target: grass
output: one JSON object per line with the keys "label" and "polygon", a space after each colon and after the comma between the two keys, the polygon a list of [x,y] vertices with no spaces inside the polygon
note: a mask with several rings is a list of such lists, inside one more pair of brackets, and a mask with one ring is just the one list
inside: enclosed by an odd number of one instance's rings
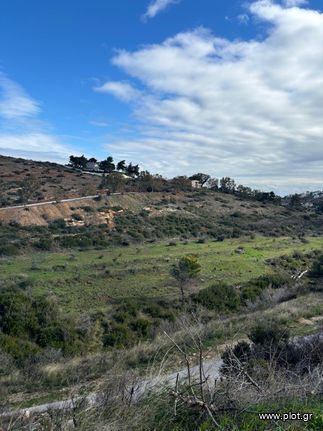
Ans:
{"label": "grass", "polygon": [[[228,240],[221,242],[209,242],[200,244],[195,242],[181,243],[171,247],[166,243],[114,248],[103,250],[76,251],[61,253],[46,252],[4,259],[0,260],[1,279],[6,281],[27,279],[31,281],[31,288],[37,295],[45,294],[55,297],[65,312],[78,313],[101,310],[113,305],[114,301],[129,298],[154,298],[171,297],[178,294],[177,289],[169,274],[169,268],[177,259],[187,254],[197,254],[201,267],[201,278],[198,284],[199,288],[203,288],[217,281],[224,281],[230,284],[238,284],[272,271],[266,260],[286,254],[292,254],[295,250],[305,252],[323,247],[323,238],[316,237],[308,238],[306,242],[285,237],[277,238],[256,237],[255,239],[244,238]],[[242,249],[242,253],[237,252],[238,247]]]}

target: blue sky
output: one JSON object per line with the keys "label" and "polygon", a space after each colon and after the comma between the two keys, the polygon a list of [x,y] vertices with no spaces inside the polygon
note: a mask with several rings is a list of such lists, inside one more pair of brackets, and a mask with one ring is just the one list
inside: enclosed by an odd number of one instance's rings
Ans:
{"label": "blue sky", "polygon": [[323,8],[320,1],[284,0],[257,0],[246,2],[235,0],[68,0],[3,0],[0,5],[0,153],[42,160],[66,161],[69,154],[83,154],[103,158],[111,154],[118,160],[123,158],[140,164],[143,168],[169,176],[205,171],[217,177],[225,175],[233,176],[245,184],[284,192],[322,188],[323,174],[323,47]]}

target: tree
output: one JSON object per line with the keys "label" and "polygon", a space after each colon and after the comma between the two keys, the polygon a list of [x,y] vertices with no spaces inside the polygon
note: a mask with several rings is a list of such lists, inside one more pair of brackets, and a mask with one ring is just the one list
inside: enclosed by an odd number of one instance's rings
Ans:
{"label": "tree", "polygon": [[211,178],[210,175],[202,173],[198,173],[188,178],[191,180],[195,180],[200,182],[203,187],[209,180]]}
{"label": "tree", "polygon": [[114,193],[117,192],[122,192],[124,189],[126,180],[123,177],[121,173],[117,172],[112,172],[107,176],[103,176],[101,181],[100,188],[109,188],[110,191]]}
{"label": "tree", "polygon": [[238,185],[236,189],[236,194],[242,198],[251,198],[253,195],[253,190],[249,187],[244,186],[242,185]]}
{"label": "tree", "polygon": [[178,284],[180,291],[182,307],[184,305],[185,299],[185,292],[187,288],[193,280],[197,278],[200,272],[201,268],[200,264],[198,262],[198,258],[193,255],[189,255],[181,258],[178,263],[172,266],[170,272],[171,276],[174,277]]}
{"label": "tree", "polygon": [[132,165],[132,163],[130,163],[126,168],[126,172],[129,176],[134,177],[140,176],[139,175],[139,165]]}
{"label": "tree", "polygon": [[100,169],[104,171],[104,173],[110,173],[114,171],[115,169],[115,164],[113,163],[113,159],[110,155],[106,160],[102,161],[101,161],[99,165]]}
{"label": "tree", "polygon": [[178,176],[172,179],[172,184],[175,190],[178,191],[187,191],[191,190],[192,184],[191,186],[191,181],[188,177],[184,176]]}
{"label": "tree", "polygon": [[152,192],[161,191],[163,187],[164,181],[165,181],[161,175],[153,175],[151,174],[147,171],[141,171],[137,181],[139,181],[140,189],[141,190],[145,192],[148,191],[148,192]]}
{"label": "tree", "polygon": [[235,192],[236,185],[234,179],[233,179],[229,177],[222,177],[220,181],[220,188],[221,192],[225,193],[232,194]]}
{"label": "tree", "polygon": [[125,172],[126,170],[126,165],[125,160],[121,160],[123,161],[119,161],[117,165],[117,168],[115,168],[119,171]]}
{"label": "tree", "polygon": [[210,177],[206,184],[206,188],[207,187],[212,190],[214,191],[218,191],[219,189],[219,180],[216,178],[212,178]]}
{"label": "tree", "polygon": [[302,206],[301,196],[298,194],[294,194],[290,196],[289,207],[293,208],[294,209],[300,209]]}
{"label": "tree", "polygon": [[69,165],[73,167],[75,169],[85,169],[88,162],[88,159],[83,155],[79,157],[80,156],[75,156],[71,155],[69,159]]}

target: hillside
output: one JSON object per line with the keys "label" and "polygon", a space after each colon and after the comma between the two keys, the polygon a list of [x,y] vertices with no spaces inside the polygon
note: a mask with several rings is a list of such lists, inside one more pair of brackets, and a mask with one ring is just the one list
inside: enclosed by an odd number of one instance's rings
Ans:
{"label": "hillside", "polygon": [[102,194],[94,199],[69,202],[60,202],[66,199],[98,194],[102,177],[72,170],[57,164],[46,162],[35,162],[28,160],[0,156],[0,203],[3,207],[14,205],[34,203],[53,200],[54,203],[42,206],[0,210],[0,223],[5,224],[17,224],[21,226],[48,226],[59,220],[71,227],[105,226],[127,236],[131,240],[138,240],[158,238],[202,237],[225,238],[254,233],[265,235],[286,235],[321,234],[323,215],[311,208],[291,208],[270,202],[262,202],[258,200],[206,189],[188,190],[173,189],[168,186],[162,192],[149,192],[141,191],[140,180],[128,180],[122,193],[109,196]]}
{"label": "hillside", "polygon": [[0,206],[8,206],[26,202],[35,202],[49,200],[58,200],[64,198],[70,198],[93,194],[97,189],[100,183],[100,177],[73,171],[61,165],[49,162],[39,162],[17,158],[2,156],[0,154]]}
{"label": "hillside", "polygon": [[[100,193],[101,177],[70,170],[60,165],[1,157],[0,256],[0,429],[24,430],[27,419],[20,413],[22,407],[51,405],[50,401],[71,400],[72,409],[48,413],[35,409],[30,420],[41,430],[67,429],[72,417],[84,431],[102,430],[111,420],[119,429],[150,430],[163,423],[160,429],[187,431],[199,429],[238,429],[226,427],[233,404],[252,411],[275,402],[275,407],[317,412],[320,408],[318,377],[323,355],[322,338],[307,338],[322,332],[323,213],[310,206],[281,204],[280,199],[262,201],[261,193],[245,196],[222,192],[218,189],[192,189],[187,178],[177,188],[165,179],[159,191],[150,191],[140,178],[125,180],[123,190],[117,193]],[[205,355],[208,364],[228,365],[229,370],[217,369],[216,377],[221,377],[219,386],[213,387],[220,406],[216,412],[222,424],[221,428],[210,428],[207,418],[187,402],[178,407],[182,414],[173,416],[173,394],[167,387],[151,396],[147,394],[136,404],[133,388],[139,380],[152,384],[163,372],[172,373],[182,369],[187,361],[196,368]],[[232,369],[229,359],[233,348],[247,368],[247,375]],[[11,415],[1,416],[11,408],[17,408],[16,427],[10,428]],[[210,397],[207,378],[198,384],[203,397]],[[247,425],[240,430],[265,429],[252,424],[255,418],[245,417]],[[266,388],[260,399],[250,378]],[[84,399],[91,400],[93,392],[100,401],[89,408]],[[308,401],[305,405],[298,395],[300,384]],[[27,204],[46,200],[54,202],[33,206]],[[274,398],[278,392],[283,395],[279,402]],[[180,384],[186,392],[185,377]],[[194,274],[184,265],[193,265]],[[20,208],[4,207],[20,203]],[[74,197],[79,198],[71,202],[62,201]]]}

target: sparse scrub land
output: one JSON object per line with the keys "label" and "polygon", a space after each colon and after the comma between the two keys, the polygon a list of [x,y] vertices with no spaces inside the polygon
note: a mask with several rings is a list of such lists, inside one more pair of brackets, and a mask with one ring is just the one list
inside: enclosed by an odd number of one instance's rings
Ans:
{"label": "sparse scrub land", "polygon": [[[70,196],[112,188],[127,193],[107,196],[103,194],[95,200],[0,212],[0,413],[11,408],[29,407],[57,400],[72,399],[70,408],[11,419],[0,416],[0,426],[7,430],[62,430],[72,426],[80,430],[164,430],[170,431],[221,430],[236,431],[267,430],[322,430],[322,338],[314,335],[322,332],[323,214],[314,207],[303,208],[297,195],[283,203],[275,194],[260,192],[236,185],[232,179],[213,180],[204,174],[197,174],[191,178],[179,177],[167,182],[163,178],[140,172],[137,166],[106,159],[101,166],[107,176],[102,178],[54,165],[1,157],[2,168],[0,188],[2,203],[24,202],[56,196],[57,200]],[[137,395],[135,388],[157,376],[183,370],[181,376],[188,375],[187,364],[198,372],[193,381],[183,378],[173,384]],[[257,414],[267,412],[312,412],[314,416],[308,421],[261,420]],[[203,375],[202,363],[217,371],[209,378]],[[209,188],[192,190],[191,181],[208,184]],[[94,393],[98,400],[89,405],[87,396]],[[115,177],[116,171],[129,175],[131,179]]]}

